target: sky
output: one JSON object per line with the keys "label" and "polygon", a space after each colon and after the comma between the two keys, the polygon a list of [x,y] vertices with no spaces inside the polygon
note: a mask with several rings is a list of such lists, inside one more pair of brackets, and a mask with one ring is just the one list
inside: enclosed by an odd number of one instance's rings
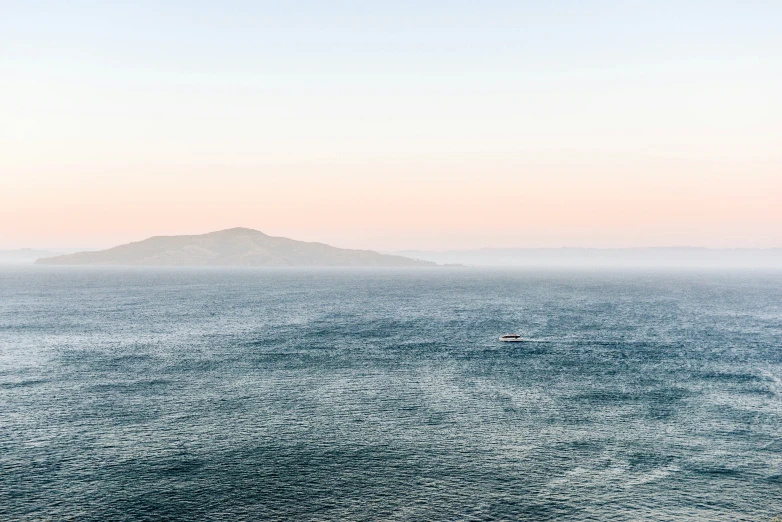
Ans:
{"label": "sky", "polygon": [[782,1],[762,1],[460,1],[220,1],[48,2],[0,0],[0,248],[102,248],[155,235],[196,234],[241,225],[272,234],[348,247],[384,250],[501,247],[623,247],[646,246],[782,247]]}

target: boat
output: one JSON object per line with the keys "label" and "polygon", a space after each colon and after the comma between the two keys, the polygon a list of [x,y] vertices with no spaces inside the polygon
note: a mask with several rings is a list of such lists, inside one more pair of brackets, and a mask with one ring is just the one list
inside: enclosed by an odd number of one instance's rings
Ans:
{"label": "boat", "polygon": [[507,334],[509,335],[504,335],[500,337],[499,338],[500,341],[505,342],[522,342],[523,338],[519,335],[515,334]]}

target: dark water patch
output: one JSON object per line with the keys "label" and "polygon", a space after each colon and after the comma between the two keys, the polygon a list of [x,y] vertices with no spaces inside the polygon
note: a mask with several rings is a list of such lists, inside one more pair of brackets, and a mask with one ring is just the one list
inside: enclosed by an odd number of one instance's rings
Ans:
{"label": "dark water patch", "polygon": [[766,477],[766,482],[767,481],[773,484],[778,484],[782,486],[782,473],[778,474],[772,475]]}
{"label": "dark water patch", "polygon": [[667,405],[649,405],[646,409],[646,414],[649,419],[656,420],[664,420],[669,419],[673,417],[679,413],[677,406]]}
{"label": "dark water patch", "polygon": [[717,465],[704,465],[686,464],[682,467],[697,474],[704,475],[712,475],[730,477],[736,477],[740,475],[741,471],[737,469],[729,467]]}
{"label": "dark water patch", "polygon": [[762,377],[753,372],[749,373],[721,371],[706,371],[699,374],[700,379],[706,382],[712,381],[717,382],[735,383],[742,384],[754,384],[763,381]]}
{"label": "dark water patch", "polygon": [[582,402],[592,404],[632,403],[639,400],[639,396],[636,394],[615,390],[600,390],[598,391],[593,391],[580,394],[573,397],[573,400],[577,402]]}
{"label": "dark water patch", "polygon": [[156,388],[164,387],[168,387],[172,385],[173,381],[161,378],[154,378],[150,379],[140,379],[128,381],[118,381],[99,383],[89,386],[84,390],[99,393],[120,391],[121,392],[138,392],[151,391]]}
{"label": "dark water patch", "polygon": [[229,344],[235,344],[238,346],[245,346],[253,348],[276,348],[288,344],[291,339],[287,334],[286,336],[277,336],[262,338],[254,338],[249,340],[235,341],[232,343],[229,340]]}
{"label": "dark water patch", "polygon": [[12,389],[17,388],[32,387],[46,384],[52,381],[48,379],[19,379],[21,380],[10,381],[6,380],[4,381],[0,381],[0,389]]}
{"label": "dark water patch", "polygon": [[[106,364],[117,364],[115,365],[129,364],[146,363],[154,360],[155,356],[151,354],[139,353],[124,353],[120,354],[113,354],[107,356]],[[141,347],[136,347],[130,349],[144,349]]]}

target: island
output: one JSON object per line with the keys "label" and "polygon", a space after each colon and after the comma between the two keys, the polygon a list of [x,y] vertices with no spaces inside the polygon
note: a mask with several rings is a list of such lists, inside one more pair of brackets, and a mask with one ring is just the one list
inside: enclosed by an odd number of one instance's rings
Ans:
{"label": "island", "polygon": [[382,254],[368,250],[357,250],[338,248],[323,243],[299,241],[283,237],[273,237],[251,228],[233,228],[199,235],[157,236],[99,251],[81,252],[38,259],[35,264],[50,265],[125,265],[148,266],[244,266],[371,267],[417,267],[436,266],[436,263],[396,255]]}

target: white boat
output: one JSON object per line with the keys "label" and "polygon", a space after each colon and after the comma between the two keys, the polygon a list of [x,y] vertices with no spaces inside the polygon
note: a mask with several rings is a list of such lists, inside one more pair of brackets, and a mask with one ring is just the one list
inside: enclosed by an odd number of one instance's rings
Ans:
{"label": "white boat", "polygon": [[507,334],[509,335],[504,335],[500,337],[499,338],[500,341],[505,342],[522,342],[523,338],[519,335],[515,334]]}

